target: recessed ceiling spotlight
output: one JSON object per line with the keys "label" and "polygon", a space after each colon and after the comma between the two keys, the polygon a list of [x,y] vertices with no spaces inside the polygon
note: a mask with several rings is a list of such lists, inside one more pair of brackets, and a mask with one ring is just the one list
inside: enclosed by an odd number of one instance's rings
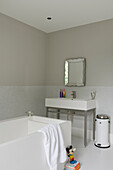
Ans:
{"label": "recessed ceiling spotlight", "polygon": [[48,16],[50,17],[47,17],[47,20],[52,20],[52,17]]}

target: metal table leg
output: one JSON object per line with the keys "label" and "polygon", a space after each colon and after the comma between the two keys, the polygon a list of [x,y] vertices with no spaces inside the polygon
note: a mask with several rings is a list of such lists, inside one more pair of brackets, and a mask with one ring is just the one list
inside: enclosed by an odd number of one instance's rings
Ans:
{"label": "metal table leg", "polygon": [[96,113],[96,109],[94,109],[93,112],[93,140],[95,140],[95,119]]}
{"label": "metal table leg", "polygon": [[84,144],[86,148],[87,145],[87,111],[85,111],[84,116]]}
{"label": "metal table leg", "polygon": [[58,109],[57,112],[57,119],[60,119],[60,109]]}
{"label": "metal table leg", "polygon": [[71,113],[70,109],[67,113],[67,120],[70,120],[71,116]]}
{"label": "metal table leg", "polygon": [[46,117],[48,117],[48,107],[46,107]]}

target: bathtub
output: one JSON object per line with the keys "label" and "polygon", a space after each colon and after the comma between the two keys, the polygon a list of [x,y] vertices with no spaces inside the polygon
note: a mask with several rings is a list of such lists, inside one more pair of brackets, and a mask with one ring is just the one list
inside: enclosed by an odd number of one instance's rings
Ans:
{"label": "bathtub", "polygon": [[[37,132],[39,129],[49,124],[50,123],[55,123],[59,124],[62,130],[64,141],[65,146],[71,144],[71,123],[70,121],[66,121],[48,118],[41,117],[35,116],[31,116],[33,117],[21,117],[3,121],[0,121],[0,170],[49,170],[48,163],[47,165],[45,154],[43,142],[44,141],[44,137],[42,133]],[[63,164],[59,164],[59,170],[63,169]]]}

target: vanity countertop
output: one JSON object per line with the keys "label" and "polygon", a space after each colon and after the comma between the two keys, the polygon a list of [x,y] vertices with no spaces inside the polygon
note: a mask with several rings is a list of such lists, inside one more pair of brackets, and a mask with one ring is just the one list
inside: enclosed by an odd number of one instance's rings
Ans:
{"label": "vanity countertop", "polygon": [[90,110],[96,108],[96,104],[95,100],[87,99],[81,99],[73,98],[75,99],[69,98],[45,98],[45,106],[48,107],[59,108],[66,109],[79,110],[83,110],[85,111]]}

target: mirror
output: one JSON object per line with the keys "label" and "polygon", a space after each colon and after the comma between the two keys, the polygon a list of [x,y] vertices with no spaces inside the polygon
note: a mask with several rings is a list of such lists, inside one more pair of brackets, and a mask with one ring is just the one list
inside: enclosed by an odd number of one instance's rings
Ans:
{"label": "mirror", "polygon": [[68,59],[65,61],[65,85],[68,86],[85,86],[86,72],[86,59],[81,57],[82,58]]}

